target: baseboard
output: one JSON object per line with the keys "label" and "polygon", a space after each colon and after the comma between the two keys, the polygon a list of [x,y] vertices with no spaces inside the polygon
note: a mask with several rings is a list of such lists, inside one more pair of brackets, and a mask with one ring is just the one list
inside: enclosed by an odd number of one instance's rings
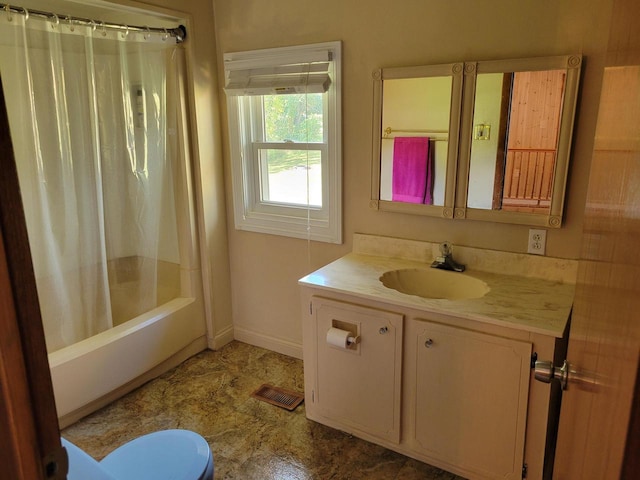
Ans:
{"label": "baseboard", "polygon": [[233,330],[234,339],[246,343],[299,359],[303,359],[302,345],[300,344],[274,337],[236,326]]}
{"label": "baseboard", "polygon": [[213,350],[217,350],[221,348],[234,340],[234,329],[232,325],[231,325],[216,334],[214,338],[208,338],[208,345],[209,349]]}
{"label": "baseboard", "polygon": [[149,381],[159,376],[177,366],[189,358],[207,349],[207,344],[206,337],[202,336],[191,343],[149,371],[102,397],[97,399],[78,409],[58,418],[59,428],[63,429],[71,425],[86,416],[94,412],[118,399]]}

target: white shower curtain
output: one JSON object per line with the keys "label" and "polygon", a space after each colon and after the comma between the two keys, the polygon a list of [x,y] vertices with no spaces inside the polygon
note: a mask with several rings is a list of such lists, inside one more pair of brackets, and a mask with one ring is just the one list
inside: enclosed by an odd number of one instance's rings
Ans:
{"label": "white shower curtain", "polygon": [[[0,16],[0,73],[6,98],[48,350],[52,352],[110,328],[113,324],[108,275],[136,277],[129,296],[135,296],[136,311],[144,311],[157,306],[157,262],[160,247],[164,249],[163,255],[178,264],[172,187],[171,158],[167,151],[166,70],[175,67],[175,41],[165,35],[110,30],[1,11]],[[126,266],[110,266],[116,259]]]}

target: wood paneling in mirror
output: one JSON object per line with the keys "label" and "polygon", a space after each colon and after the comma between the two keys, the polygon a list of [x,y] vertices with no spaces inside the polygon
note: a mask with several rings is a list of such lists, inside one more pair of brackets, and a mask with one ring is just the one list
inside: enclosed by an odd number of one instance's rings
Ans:
{"label": "wood paneling in mirror", "polygon": [[562,69],[536,72],[515,72],[511,100],[511,108],[508,113],[509,121],[506,167],[501,208],[505,210],[548,214],[552,198],[552,185],[555,168],[556,152],[566,74]]}

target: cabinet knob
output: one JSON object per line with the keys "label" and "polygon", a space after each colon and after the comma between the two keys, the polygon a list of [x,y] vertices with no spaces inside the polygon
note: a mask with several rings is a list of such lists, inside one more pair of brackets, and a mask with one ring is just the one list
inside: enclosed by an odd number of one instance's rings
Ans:
{"label": "cabinet knob", "polygon": [[387,333],[388,331],[388,327],[384,326],[386,327],[381,327],[379,330],[379,334],[381,334],[382,335]]}
{"label": "cabinet knob", "polygon": [[425,347],[430,349],[434,342],[432,342],[434,341],[430,338],[425,341]]}

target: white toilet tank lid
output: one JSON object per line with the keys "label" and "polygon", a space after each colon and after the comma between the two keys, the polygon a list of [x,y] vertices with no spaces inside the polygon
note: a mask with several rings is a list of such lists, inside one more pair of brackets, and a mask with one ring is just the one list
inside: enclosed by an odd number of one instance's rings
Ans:
{"label": "white toilet tank lid", "polygon": [[200,480],[206,471],[209,463],[213,461],[211,452],[208,444],[204,438],[194,432],[185,430],[165,430],[148,434],[137,438],[119,447],[104,458],[100,463],[102,467],[119,480],[165,479],[178,480]]}

